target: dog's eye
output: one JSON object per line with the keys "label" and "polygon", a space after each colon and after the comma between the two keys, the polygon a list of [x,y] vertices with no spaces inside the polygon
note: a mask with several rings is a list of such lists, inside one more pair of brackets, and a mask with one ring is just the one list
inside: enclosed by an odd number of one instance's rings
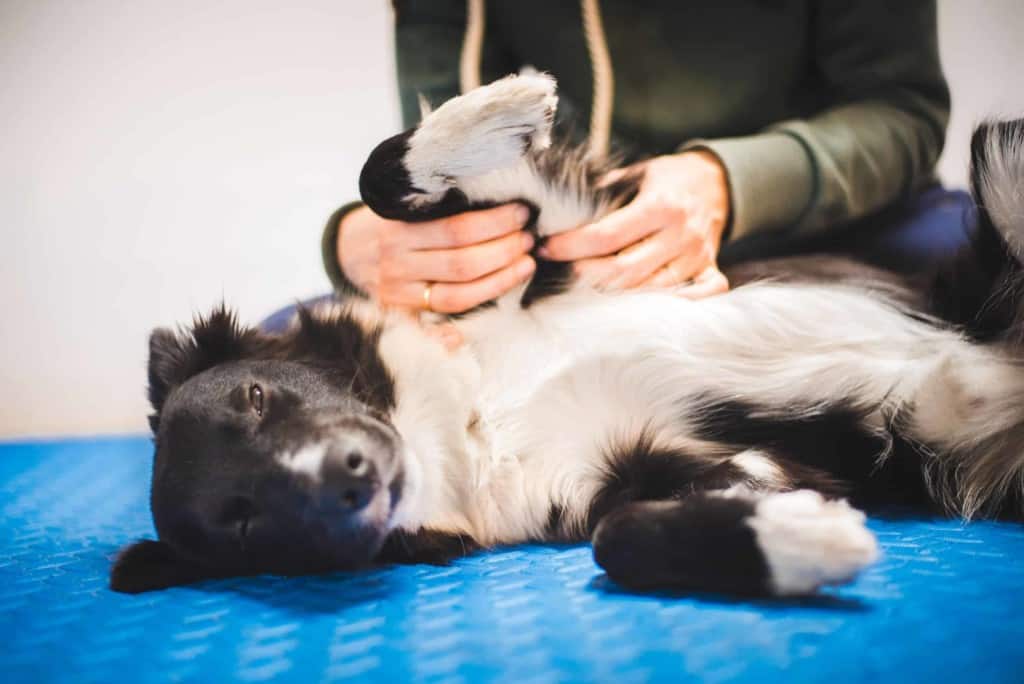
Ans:
{"label": "dog's eye", "polygon": [[249,399],[251,404],[257,415],[262,417],[264,408],[264,393],[261,387],[257,384],[253,384],[250,388],[249,393]]}

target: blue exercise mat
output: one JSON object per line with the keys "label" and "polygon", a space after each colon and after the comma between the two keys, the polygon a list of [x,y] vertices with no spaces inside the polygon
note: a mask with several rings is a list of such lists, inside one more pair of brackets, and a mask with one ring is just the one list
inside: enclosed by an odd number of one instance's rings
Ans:
{"label": "blue exercise mat", "polygon": [[0,671],[4,682],[63,681],[113,682],[266,680],[420,682],[506,682],[781,681],[922,681],[1023,682],[1024,674],[1024,525],[985,523],[964,526],[950,521],[871,521],[884,549],[884,559],[853,584],[815,599],[789,602],[739,601],[710,597],[638,596],[619,592],[594,564],[587,546],[528,546],[481,554],[444,567],[395,567],[360,573],[291,579],[266,577],[215,581],[132,597],[109,592],[106,579],[112,557],[123,543],[153,534],[147,506],[151,448],[147,439],[125,438],[0,445]]}

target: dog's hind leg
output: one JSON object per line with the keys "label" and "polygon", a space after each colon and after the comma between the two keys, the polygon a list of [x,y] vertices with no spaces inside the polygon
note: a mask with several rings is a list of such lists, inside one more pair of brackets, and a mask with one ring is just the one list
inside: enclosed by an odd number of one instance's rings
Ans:
{"label": "dog's hind leg", "polygon": [[[450,100],[426,116],[418,126],[383,142],[371,153],[360,175],[360,192],[367,203],[378,215],[401,220],[422,220],[454,213],[482,204],[493,204],[521,196],[524,190],[511,178],[504,178],[506,187],[488,184],[470,189],[470,181],[503,170],[519,170],[528,154],[548,147],[557,100],[555,79],[543,74],[526,74],[504,78]],[[518,178],[519,185],[536,184],[537,178]]]}
{"label": "dog's hind leg", "polygon": [[877,543],[864,524],[865,516],[841,500],[827,500],[812,490],[757,495],[752,493],[702,492],[674,500],[638,501],[622,505],[604,516],[592,534],[595,560],[616,583],[633,590],[676,590],[753,595],[809,595],[824,586],[845,583],[878,558]]}
{"label": "dog's hind leg", "polygon": [[584,224],[621,204],[635,193],[643,174],[637,169],[609,183],[602,182],[614,160],[589,158],[585,149],[551,144],[551,131],[557,102],[555,81],[550,75],[533,73],[507,77],[454,98],[426,116],[418,126],[383,142],[371,154],[360,175],[360,190],[365,203],[380,216],[405,221],[428,220],[513,201],[520,201],[533,209],[532,225],[542,238]]}
{"label": "dog's hind leg", "polygon": [[534,73],[509,76],[451,99],[426,116],[408,139],[408,148],[402,161],[417,192],[409,198],[412,202],[427,203],[463,180],[515,165],[529,152],[546,149],[551,143],[551,132],[557,101],[555,80],[549,75]]}

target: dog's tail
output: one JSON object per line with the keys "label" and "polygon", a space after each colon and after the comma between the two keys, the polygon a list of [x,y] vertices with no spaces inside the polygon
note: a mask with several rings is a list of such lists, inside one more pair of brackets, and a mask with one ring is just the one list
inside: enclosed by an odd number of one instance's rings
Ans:
{"label": "dog's tail", "polygon": [[958,325],[974,340],[988,342],[1005,341],[1024,349],[1024,119],[984,123],[976,128],[971,140],[971,188],[976,208],[976,219],[970,245],[948,269],[938,275],[932,291],[934,310],[941,317]]}
{"label": "dog's tail", "polygon": [[[964,335],[995,353],[963,359],[957,382],[939,385],[932,396],[949,396],[953,390],[966,392],[965,412],[954,419],[948,442],[926,458],[926,481],[934,496],[951,512],[967,517],[1006,517],[1024,520],[1024,119],[1012,121],[985,123],[976,129],[971,140],[971,189],[976,207],[971,242],[945,272],[938,274],[932,291],[933,312],[957,326]],[[998,360],[986,368],[985,358]],[[936,378],[953,377],[939,372]]]}

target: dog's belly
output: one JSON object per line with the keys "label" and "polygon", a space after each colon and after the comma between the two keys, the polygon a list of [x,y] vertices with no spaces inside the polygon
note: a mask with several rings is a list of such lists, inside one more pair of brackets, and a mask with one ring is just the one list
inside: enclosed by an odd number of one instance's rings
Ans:
{"label": "dog's belly", "polygon": [[[810,402],[829,400],[853,385],[871,384],[868,395],[891,392],[893,382],[912,381],[906,374],[919,362],[933,361],[936,354],[963,341],[957,335],[908,316],[877,294],[844,287],[788,284],[760,284],[741,288],[725,295],[694,302],[660,292],[615,294],[571,293],[545,300],[524,311],[507,301],[458,323],[480,367],[480,402],[483,413],[492,420],[520,422],[519,414],[556,392],[570,405],[549,406],[561,420],[575,405],[621,404],[621,400],[600,389],[613,387],[635,397],[647,421],[653,398],[668,395],[678,398],[708,393],[752,394],[773,404],[786,404],[798,397]],[[565,386],[578,386],[578,392],[565,393]]]}
{"label": "dog's belly", "polygon": [[852,289],[806,285],[755,285],[700,302],[689,302],[664,293],[605,295],[573,293],[551,298],[524,310],[507,301],[458,323],[481,369],[478,404],[486,447],[479,463],[475,529],[483,542],[518,541],[541,536],[554,505],[560,508],[565,525],[583,534],[587,512],[585,506],[601,484],[608,454],[615,447],[628,447],[644,433],[658,444],[700,454],[727,456],[721,446],[699,442],[692,427],[702,398],[740,399],[779,410],[845,401],[868,409],[911,400],[950,349],[963,343],[956,335],[915,320],[875,295]]}
{"label": "dog's belly", "polygon": [[478,408],[485,447],[478,464],[475,533],[484,543],[518,541],[541,537],[553,505],[560,507],[570,526],[582,530],[585,508],[599,482],[605,454],[613,439],[630,440],[647,427],[657,425],[663,438],[672,430],[667,393],[652,390],[662,367],[681,368],[677,345],[671,343],[690,303],[662,294],[607,296],[575,292],[548,299],[523,310],[512,297],[458,323],[480,368]]}

